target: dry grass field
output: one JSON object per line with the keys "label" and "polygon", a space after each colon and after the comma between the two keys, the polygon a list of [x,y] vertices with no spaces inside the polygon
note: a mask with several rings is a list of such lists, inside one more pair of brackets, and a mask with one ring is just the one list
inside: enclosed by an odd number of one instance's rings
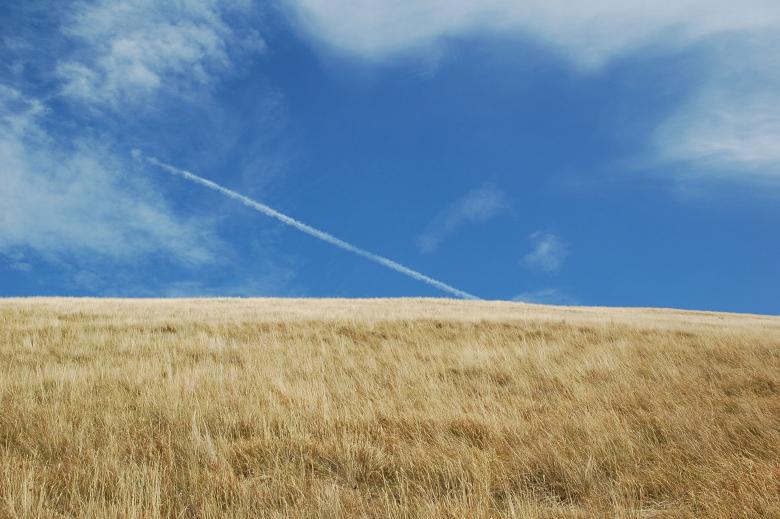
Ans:
{"label": "dry grass field", "polygon": [[780,317],[637,309],[559,308],[507,303],[436,300],[140,300],[0,299],[0,517],[755,517],[780,517]]}

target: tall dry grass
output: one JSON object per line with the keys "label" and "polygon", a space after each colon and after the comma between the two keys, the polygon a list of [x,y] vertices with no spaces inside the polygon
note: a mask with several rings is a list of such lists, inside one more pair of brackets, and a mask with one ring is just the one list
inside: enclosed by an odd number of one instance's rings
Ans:
{"label": "tall dry grass", "polygon": [[780,318],[650,310],[566,309],[516,304],[417,300],[372,301],[238,300],[145,301],[41,299],[0,301],[0,516],[15,517],[343,517],[704,517],[780,517]]}

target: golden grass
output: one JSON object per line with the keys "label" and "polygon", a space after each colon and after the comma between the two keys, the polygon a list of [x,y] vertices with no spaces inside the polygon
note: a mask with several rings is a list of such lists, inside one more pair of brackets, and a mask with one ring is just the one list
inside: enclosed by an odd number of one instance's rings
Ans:
{"label": "golden grass", "polygon": [[341,301],[337,300],[197,300],[157,301],[20,299],[0,301],[0,517],[220,517],[587,517],[780,517],[780,318],[656,310],[556,308],[519,304],[436,300]]}

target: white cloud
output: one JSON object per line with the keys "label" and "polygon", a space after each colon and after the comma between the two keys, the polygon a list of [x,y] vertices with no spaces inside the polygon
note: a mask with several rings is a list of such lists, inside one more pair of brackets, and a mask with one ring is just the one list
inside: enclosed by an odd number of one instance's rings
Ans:
{"label": "white cloud", "polygon": [[4,254],[0,254],[0,258],[5,260],[0,264],[5,263],[8,268],[22,272],[30,272],[33,270],[33,266],[29,262],[25,261],[25,255],[17,251],[9,251]]}
{"label": "white cloud", "polygon": [[657,130],[657,150],[662,159],[673,161],[684,161],[705,166],[709,172],[731,175],[736,171],[756,179],[780,178],[780,84],[780,37],[768,39],[752,39],[721,52],[717,65],[709,78],[684,106]]}
{"label": "white cloud", "polygon": [[296,275],[291,269],[280,266],[273,262],[268,262],[262,267],[263,276],[249,278],[224,284],[214,283],[204,283],[200,281],[178,281],[165,285],[158,290],[152,292],[146,295],[178,298],[195,297],[245,297],[302,296],[303,292],[292,285]]}
{"label": "white cloud", "polygon": [[514,301],[535,304],[560,305],[565,306],[575,305],[579,304],[577,300],[558,288],[549,288],[536,291],[520,293],[512,299]]}
{"label": "white cloud", "polygon": [[439,52],[447,40],[475,34],[523,35],[545,45],[578,68],[597,72],[602,65],[617,57],[626,57],[642,51],[662,52],[696,48],[708,69],[709,76],[683,107],[659,127],[653,143],[655,157],[663,161],[686,162],[685,171],[697,170],[750,178],[780,178],[780,146],[776,145],[780,136],[780,36],[780,3],[776,0],[680,0],[673,2],[651,2],[635,0],[596,0],[582,3],[563,0],[404,0],[389,2],[381,0],[286,0],[302,30],[327,46],[371,62],[411,53]]}
{"label": "white cloud", "polygon": [[421,252],[428,253],[434,252],[439,246],[441,242],[463,225],[477,223],[484,223],[491,219],[503,210],[508,208],[504,194],[494,186],[483,186],[483,187],[472,190],[454,203],[446,210],[437,216],[417,241]]}
{"label": "white cloud", "polygon": [[598,0],[587,2],[573,2],[566,0],[405,0],[390,2],[379,0],[288,0],[288,4],[302,26],[314,36],[338,48],[369,59],[376,59],[433,44],[437,41],[468,33],[495,32],[508,34],[520,32],[537,38],[555,47],[584,65],[596,65],[612,57],[649,45],[677,45],[724,32],[773,29],[780,23],[780,4],[773,0],[749,0],[739,3],[726,0],[680,0],[676,2],[654,2],[615,0]]}
{"label": "white cloud", "polygon": [[256,31],[237,27],[225,18],[236,13],[246,16],[253,11],[252,3],[220,0],[180,0],[176,2],[159,2],[155,0],[131,0],[120,3],[108,0],[81,2],[75,5],[63,30],[78,44],[67,59],[61,60],[56,70],[64,85],[62,93],[70,98],[84,101],[92,105],[116,107],[119,103],[140,101],[164,88],[173,93],[186,92],[190,86],[211,84],[214,75],[220,75],[231,68],[234,55],[263,50],[265,45]]}
{"label": "white cloud", "polygon": [[31,264],[30,263],[22,262],[15,262],[10,264],[10,268],[22,272],[31,272],[33,268]]}
{"label": "white cloud", "polygon": [[[0,267],[27,272],[40,261],[61,272],[61,285],[75,292],[108,295],[177,295],[276,294],[289,292],[293,272],[274,257],[258,261],[259,252],[253,247],[252,265],[235,268],[236,252],[216,237],[214,220],[184,216],[172,207],[154,183],[160,174],[147,175],[142,164],[120,151],[128,145],[115,136],[115,115],[135,123],[147,122],[142,109],[147,106],[166,114],[166,95],[209,101],[208,96],[198,96],[236,69],[241,60],[264,49],[264,43],[252,27],[257,9],[251,0],[177,0],[173,2],[134,0],[123,2],[98,1],[69,3],[67,9],[51,8],[45,26],[61,26],[67,45],[56,35],[20,30],[11,45],[2,37],[8,63],[34,63],[28,69],[50,71],[44,82],[32,80],[22,66],[0,71]],[[208,285],[194,280],[169,283],[171,271],[148,268],[149,262],[175,263],[183,278],[196,272],[200,280],[209,267]],[[242,276],[251,269],[253,273],[238,282],[230,266]],[[220,125],[221,137],[237,133]],[[137,134],[127,139],[137,143]]]}
{"label": "white cloud", "polygon": [[543,231],[538,231],[531,234],[529,238],[533,246],[533,250],[522,258],[521,262],[530,269],[551,273],[559,270],[568,254],[568,248],[565,244],[559,237],[552,233]]}
{"label": "white cloud", "polygon": [[50,135],[39,122],[45,111],[40,102],[26,97],[17,90],[0,85],[0,251],[32,250],[50,259],[75,254],[85,258],[109,258],[129,261],[150,253],[164,253],[188,264],[199,264],[213,260],[210,248],[215,243],[201,222],[188,222],[178,218],[147,183],[127,177],[127,164],[113,156],[101,143],[76,139],[66,146]]}
{"label": "white cloud", "polygon": [[70,290],[81,291],[106,297],[162,297],[169,298],[206,297],[248,297],[301,296],[306,293],[294,284],[295,274],[293,270],[271,259],[262,259],[243,269],[239,269],[240,276],[233,270],[227,276],[221,275],[222,269],[218,272],[205,272],[197,279],[189,279],[170,281],[163,279],[154,279],[154,274],[147,271],[140,280],[137,276],[120,273],[112,273],[109,277],[103,273],[86,270],[76,270],[69,274]]}
{"label": "white cloud", "polygon": [[[105,108],[121,110],[123,116],[130,117],[158,93],[183,94],[198,87],[211,85],[232,68],[236,58],[264,49],[264,42],[249,24],[256,9],[250,0],[179,0],[175,2],[98,0],[73,2],[67,9],[52,10],[69,44],[55,47],[65,53],[48,56],[61,99],[87,117],[84,133],[65,135],[50,128],[68,123],[44,102],[26,94],[17,78],[0,78],[17,86],[0,86],[0,252],[32,251],[50,260],[76,256],[81,260],[105,259],[132,262],[153,254],[161,254],[181,264],[200,265],[214,261],[217,242],[208,223],[185,218],[175,213],[149,181],[131,174],[140,165],[115,153],[116,143],[107,132],[98,139],[84,135],[96,134],[105,120],[100,111]],[[36,48],[35,42],[18,41],[13,48],[26,56]]]}

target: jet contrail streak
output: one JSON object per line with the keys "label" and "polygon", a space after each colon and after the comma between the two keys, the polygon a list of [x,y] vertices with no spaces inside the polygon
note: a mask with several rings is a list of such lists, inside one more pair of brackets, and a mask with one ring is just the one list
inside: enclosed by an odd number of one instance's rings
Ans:
{"label": "jet contrail streak", "polygon": [[[276,219],[309,235],[353,253],[405,275],[463,299],[480,299],[475,296],[418,272],[396,262],[353,245],[322,231],[303,223],[272,208],[197,175],[162,162],[153,157],[144,157],[148,162],[170,173],[206,187],[237,201],[259,212]],[[140,153],[134,152],[135,157],[139,157]]]}

